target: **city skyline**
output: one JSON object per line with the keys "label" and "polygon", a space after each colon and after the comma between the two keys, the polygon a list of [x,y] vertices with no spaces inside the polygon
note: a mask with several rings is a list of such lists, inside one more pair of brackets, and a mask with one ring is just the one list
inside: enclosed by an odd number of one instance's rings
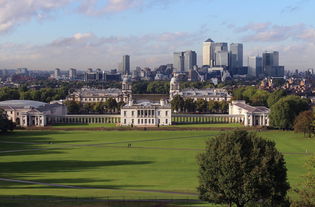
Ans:
{"label": "city skyline", "polygon": [[172,63],[173,52],[191,50],[196,51],[198,55],[198,65],[202,66],[202,44],[206,39],[211,38],[216,42],[243,43],[244,49],[244,64],[247,64],[247,56],[260,55],[265,51],[280,51],[280,64],[285,66],[287,70],[314,68],[315,62],[314,58],[315,50],[315,26],[312,20],[312,10],[315,6],[315,2],[307,0],[287,1],[281,0],[274,3],[270,0],[262,2],[255,2],[244,0],[240,3],[226,0],[201,0],[197,2],[192,2],[185,0],[176,1],[162,0],[110,0],[106,1],[90,0],[82,0],[78,1],[68,0],[55,1],[51,0],[0,0],[1,5],[0,12],[0,68],[14,68],[27,67],[31,69],[51,70],[55,68],[67,69],[74,68],[82,69],[91,68],[117,68],[123,54],[129,54],[131,58],[131,71],[137,66],[143,66],[155,67],[162,64]]}

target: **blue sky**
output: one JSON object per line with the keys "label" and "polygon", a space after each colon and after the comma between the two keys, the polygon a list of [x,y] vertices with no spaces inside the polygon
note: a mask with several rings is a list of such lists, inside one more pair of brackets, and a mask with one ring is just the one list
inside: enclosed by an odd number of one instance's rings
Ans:
{"label": "blue sky", "polygon": [[305,69],[314,67],[315,61],[315,27],[314,18],[315,0],[268,0],[262,1],[248,0],[120,0],[0,0],[0,68],[8,68],[25,67],[46,70],[58,67],[64,69],[73,68],[84,69],[89,67],[106,69],[117,68],[123,54],[130,54],[133,68],[138,65],[143,67],[148,66],[153,68],[161,64],[172,63],[172,53],[175,51],[192,49],[197,51],[200,61],[202,41],[209,38],[219,42],[239,42],[244,43],[244,56],[261,54],[264,50],[278,50],[280,54],[280,63],[285,65],[287,69]]}

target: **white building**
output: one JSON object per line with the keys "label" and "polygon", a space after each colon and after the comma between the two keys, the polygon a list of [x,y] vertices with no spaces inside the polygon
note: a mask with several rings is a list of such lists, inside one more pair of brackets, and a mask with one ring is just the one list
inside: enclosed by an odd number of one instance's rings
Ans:
{"label": "white building", "polygon": [[230,101],[232,96],[229,94],[227,90],[220,88],[215,88],[199,89],[191,88],[180,90],[180,84],[179,80],[177,76],[175,76],[171,79],[170,86],[170,100],[172,100],[175,95],[179,95],[185,99],[186,99],[190,98],[194,100],[203,99],[207,101],[213,100],[214,101]]}
{"label": "white building", "polygon": [[49,116],[64,116],[67,114],[67,110],[66,106],[57,103],[53,104],[49,104],[41,102],[26,100],[10,100],[6,101],[0,102],[0,106],[6,113],[9,119],[11,120],[19,126],[25,127],[32,126],[46,126],[49,118]]}
{"label": "white building", "polygon": [[229,115],[243,115],[244,117],[243,122],[244,126],[269,126],[269,114],[270,110],[267,108],[263,106],[256,106],[256,107],[246,104],[245,101],[231,101],[233,102],[229,104]]}
{"label": "white building", "polygon": [[109,99],[112,98],[116,100],[118,102],[123,102],[128,103],[130,99],[131,101],[132,95],[132,84],[131,80],[128,75],[123,78],[122,85],[122,89],[116,88],[101,89],[89,88],[83,88],[76,91],[69,95],[67,98],[68,101],[73,101],[85,103],[91,103],[104,102]]}
{"label": "white building", "polygon": [[121,125],[124,126],[154,126],[171,125],[172,123],[171,105],[167,103],[163,100],[161,100],[160,103],[156,103],[147,101],[135,103],[131,101],[126,105],[122,107],[121,112]]}

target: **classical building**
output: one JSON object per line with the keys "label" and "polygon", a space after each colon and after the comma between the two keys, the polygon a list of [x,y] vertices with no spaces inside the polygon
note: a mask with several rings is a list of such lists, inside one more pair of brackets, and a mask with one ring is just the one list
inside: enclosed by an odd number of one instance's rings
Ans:
{"label": "classical building", "polygon": [[46,126],[49,121],[49,116],[64,116],[67,114],[67,110],[66,106],[57,103],[53,104],[49,104],[41,102],[26,100],[10,100],[6,101],[0,102],[0,106],[6,113],[9,119],[11,120],[19,126],[25,127],[34,126]]}
{"label": "classical building", "polygon": [[211,100],[216,101],[230,101],[232,97],[231,96],[228,92],[227,90],[220,88],[197,89],[191,88],[180,90],[180,82],[176,75],[171,79],[170,86],[170,100],[172,100],[175,95],[179,95],[186,99],[190,98],[194,100],[203,99],[207,101]]}
{"label": "classical building", "polygon": [[104,102],[109,99],[112,98],[116,100],[118,102],[123,102],[128,103],[132,98],[132,84],[131,79],[127,76],[126,75],[123,79],[122,84],[122,89],[116,88],[101,89],[89,88],[83,88],[76,91],[69,95],[67,98],[68,101],[73,101],[85,103],[89,103]]}
{"label": "classical building", "polygon": [[229,104],[229,115],[243,115],[242,121],[243,121],[244,126],[269,126],[269,114],[270,110],[267,108],[263,106],[251,106],[245,103],[245,101],[231,101],[233,102]]}
{"label": "classical building", "polygon": [[172,118],[171,105],[165,101],[161,99],[160,103],[152,102],[135,102],[131,101],[126,105],[122,107],[121,112],[121,125],[124,126],[148,126],[171,125],[172,123]]}

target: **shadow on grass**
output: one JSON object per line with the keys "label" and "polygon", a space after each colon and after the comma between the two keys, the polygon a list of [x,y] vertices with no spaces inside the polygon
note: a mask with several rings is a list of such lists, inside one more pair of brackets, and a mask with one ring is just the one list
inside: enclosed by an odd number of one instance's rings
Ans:
{"label": "shadow on grass", "polygon": [[48,136],[51,134],[55,135],[58,134],[62,134],[66,135],[71,132],[63,132],[57,131],[59,132],[43,131],[15,131],[17,132],[9,133],[0,137],[0,156],[7,156],[5,155],[11,156],[15,155],[19,156],[24,155],[52,154],[59,154],[64,152],[57,149],[50,149],[55,148],[62,147],[62,144],[67,144],[67,145],[80,142],[84,142],[87,140],[82,140],[60,141]]}
{"label": "shadow on grass", "polygon": [[198,200],[188,199],[153,199],[149,197],[145,197],[137,199],[132,200],[122,198],[112,199],[98,199],[85,197],[79,198],[62,197],[48,196],[33,196],[26,195],[22,196],[0,196],[0,207],[43,207],[41,206],[50,207],[123,207],[121,206],[128,207],[175,207],[197,205],[201,205],[206,203]]}
{"label": "shadow on grass", "polygon": [[124,160],[102,161],[90,161],[68,160],[52,160],[48,161],[34,161],[12,162],[0,162],[0,176],[10,175],[12,173],[27,173],[58,172],[70,172],[79,171],[83,169],[86,169],[100,167],[120,166],[129,165],[139,165],[152,164],[152,161],[142,161]]}

